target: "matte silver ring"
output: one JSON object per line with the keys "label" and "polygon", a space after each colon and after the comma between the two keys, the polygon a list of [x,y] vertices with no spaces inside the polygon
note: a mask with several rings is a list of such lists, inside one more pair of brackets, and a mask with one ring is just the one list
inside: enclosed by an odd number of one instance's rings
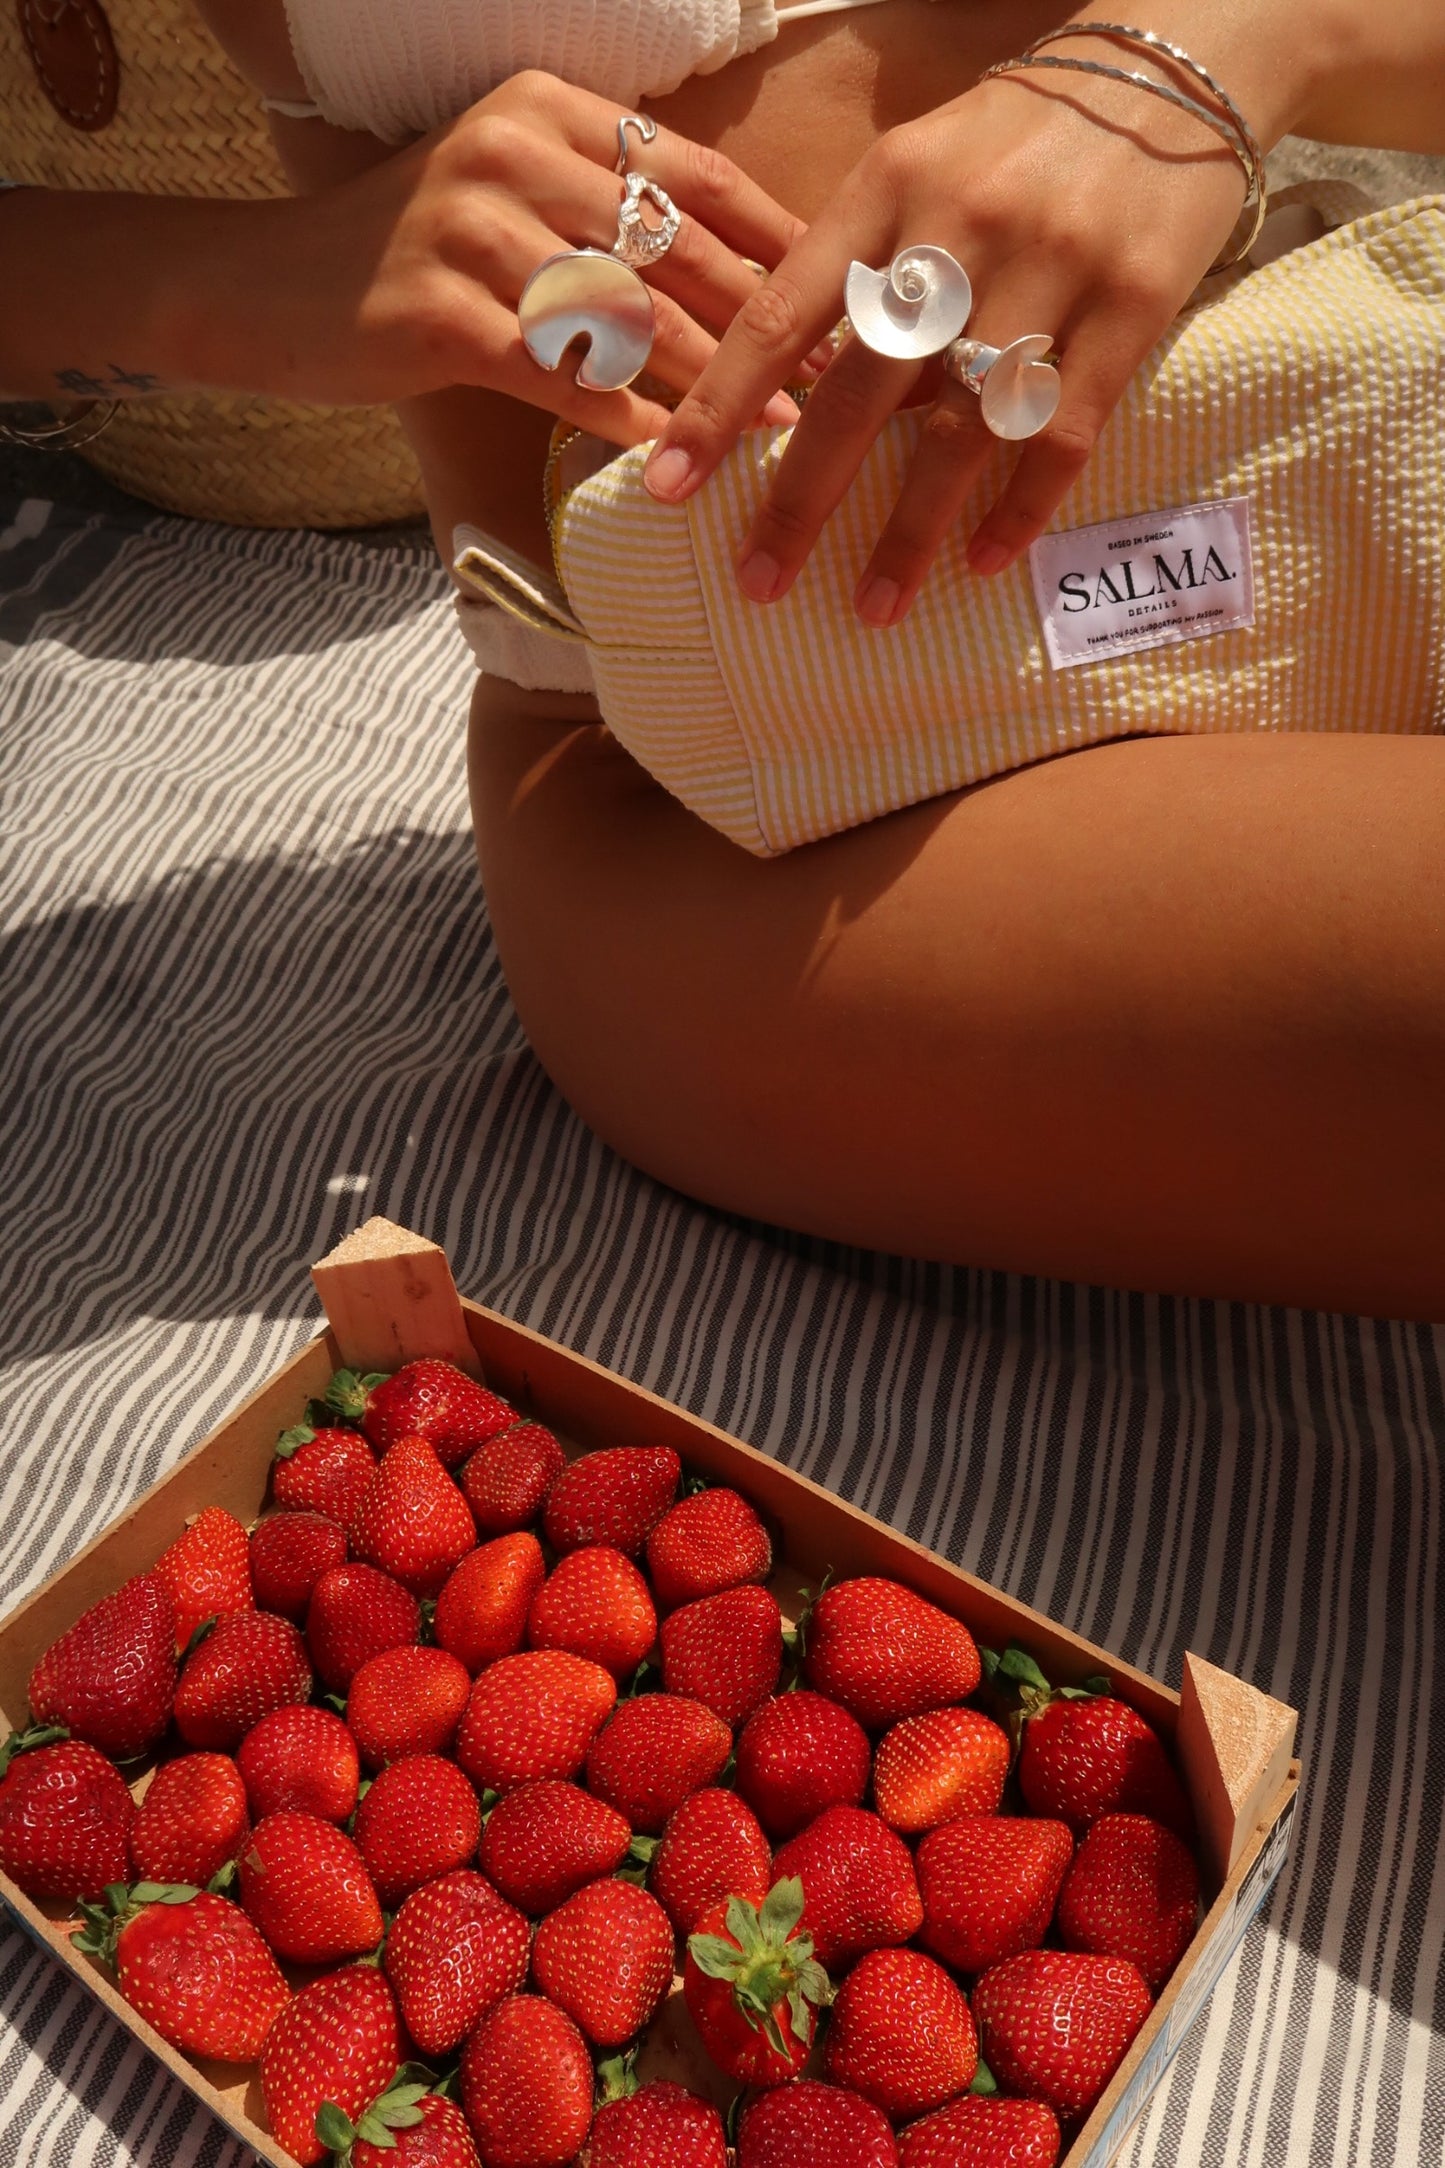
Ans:
{"label": "matte silver ring", "polygon": [[1040,433],[1052,420],[1060,402],[1062,386],[1057,367],[1051,357],[1052,339],[1046,334],[1032,334],[1017,339],[1000,349],[973,338],[955,338],[943,357],[946,375],[979,396],[983,420],[992,434],[1009,441],[1022,441]]}

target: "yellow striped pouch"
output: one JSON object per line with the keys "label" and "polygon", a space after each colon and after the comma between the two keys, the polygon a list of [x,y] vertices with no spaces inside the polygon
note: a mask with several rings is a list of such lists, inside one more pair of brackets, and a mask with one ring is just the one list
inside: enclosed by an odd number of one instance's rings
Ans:
{"label": "yellow striped pouch", "polygon": [[[1131,386],[1045,541],[1002,576],[981,581],[966,573],[963,546],[1009,470],[1010,450],[1001,444],[905,622],[883,633],[864,626],[850,599],[919,440],[920,410],[893,417],[787,598],[762,608],[741,597],[733,559],[788,439],[786,430],[750,432],[686,507],[660,506],[641,487],[647,446],[619,456],[564,497],[553,529],[558,570],[587,642],[603,715],[618,739],[670,792],[746,850],[766,857],[1040,758],[1132,733],[1321,729],[1421,732],[1445,728],[1445,196],[1375,211],[1224,285],[1180,316]],[[1243,560],[1209,556],[1209,529],[1176,518],[1202,506],[1219,506]],[[1176,596],[1213,580],[1223,601],[1180,618]],[[1097,635],[1071,621],[1090,611],[1106,629]]]}

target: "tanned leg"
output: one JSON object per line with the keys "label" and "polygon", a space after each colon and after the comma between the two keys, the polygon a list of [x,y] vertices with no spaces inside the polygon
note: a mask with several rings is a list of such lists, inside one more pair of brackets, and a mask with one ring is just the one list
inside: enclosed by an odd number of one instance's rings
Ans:
{"label": "tanned leg", "polygon": [[698,1198],[795,1228],[894,1252],[1138,1288],[1445,1319],[1445,741],[1332,734],[1144,738],[1069,755],[766,863],[747,857],[669,799],[595,724],[546,720],[547,708],[501,688],[480,694],[473,727],[474,802],[481,861],[504,966],[539,1057],[582,1115],[626,1157]]}

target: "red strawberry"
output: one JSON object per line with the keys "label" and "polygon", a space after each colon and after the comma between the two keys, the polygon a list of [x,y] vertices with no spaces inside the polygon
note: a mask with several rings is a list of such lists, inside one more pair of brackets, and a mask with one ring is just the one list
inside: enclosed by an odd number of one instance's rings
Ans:
{"label": "red strawberry", "polygon": [[436,1596],[456,1565],[476,1546],[476,1528],[468,1505],[431,1445],[422,1438],[402,1438],[386,1452],[356,1512],[348,1533],[359,1557],[386,1572],[417,1596]]}
{"label": "red strawberry", "polygon": [[1152,1999],[1138,1969],[1123,1960],[1041,1949],[1009,1959],[987,1971],[974,1988],[973,2005],[983,2058],[1004,2090],[1046,2100],[1064,2120],[1083,2118],[1103,2090],[1149,2012]]}
{"label": "red strawberry", "polygon": [[170,1720],[176,1683],[175,1610],[167,1586],[153,1574],[132,1579],[88,1610],[47,1649],[31,1672],[28,1689],[30,1707],[39,1726],[61,1725],[117,1762],[137,1758],[157,1742]]}
{"label": "red strawberry", "polygon": [[977,1648],[967,1627],[900,1584],[883,1578],[867,1577],[845,1581],[823,1591],[806,1618],[804,1671],[811,1685],[845,1705],[866,1727],[884,1726],[963,1700],[978,1686],[982,1671]]}
{"label": "red strawberry", "polygon": [[176,1615],[176,1646],[184,1651],[196,1629],[208,1619],[255,1608],[250,1571],[248,1538],[241,1523],[219,1506],[207,1506],[188,1524],[184,1532],[163,1552],[152,1570],[170,1592]]}
{"label": "red strawberry", "polygon": [[205,1891],[143,1883],[110,1908],[88,1907],[89,1928],[73,1937],[78,1947],[114,1960],[122,1995],[173,2047],[226,2062],[255,2062],[275,2020],[290,2000],[290,1991],[272,1953],[246,1915],[231,1901]]}
{"label": "red strawberry", "polygon": [[176,1688],[174,1712],[177,1729],[190,1746],[232,1754],[254,1725],[277,1708],[308,1702],[314,1682],[304,1641],[295,1626],[273,1614],[250,1611],[225,1617],[187,1659]]}
{"label": "red strawberry", "polygon": [[276,2018],[260,2055],[261,2081],[268,2123],[278,2144],[305,2168],[322,2159],[325,2149],[315,2133],[316,2114],[323,2101],[331,2101],[354,2120],[387,2088],[402,2058],[395,2002],[387,1982],[375,1966],[355,1965],[321,1978],[301,1991]]}
{"label": "red strawberry", "polygon": [[559,2168],[571,2161],[591,2127],[593,2107],[593,2071],[585,2042],[570,2018],[544,1997],[514,1994],[485,2014],[463,2049],[460,2072],[463,2106],[487,2168]]}
{"label": "red strawberry", "polygon": [[240,1862],[241,1904],[280,1957],[300,1963],[326,1964],[375,1949],[384,1928],[375,1890],[356,1846],[341,1830],[315,1816],[283,1809],[256,1825],[251,1846]]}
{"label": "red strawberry", "polygon": [[318,2131],[337,2158],[348,2162],[348,2168],[481,2168],[475,2144],[460,2106],[417,2083],[397,2082],[354,2123],[332,2103],[325,2103],[318,2112]]}
{"label": "red strawberry", "polygon": [[739,2133],[738,2168],[897,2168],[899,2154],[888,2121],[876,2107],[856,2093],[813,2081],[799,2080],[770,2090],[746,2109]]}
{"label": "red strawberry", "polygon": [[376,1888],[381,1904],[390,1911],[420,1885],[463,1867],[475,1858],[481,1835],[481,1810],[473,1786],[456,1764],[436,1754],[421,1753],[392,1762],[370,1785],[357,1811],[353,1838]]}
{"label": "red strawberry", "polygon": [[275,1505],[283,1511],[309,1510],[325,1515],[347,1530],[376,1469],[376,1459],[364,1439],[346,1428],[314,1430],[304,1423],[284,1433],[278,1443],[272,1471],[272,1495]]}
{"label": "red strawberry", "polygon": [[647,1586],[637,1567],[622,1552],[605,1545],[588,1545],[565,1554],[533,1599],[526,1623],[530,1647],[566,1649],[598,1663],[620,1681],[632,1675],[656,1639],[657,1619]]}
{"label": "red strawberry", "polygon": [[682,1472],[679,1458],[670,1448],[620,1447],[585,1454],[563,1471],[549,1491],[544,1516],[545,1533],[557,1552],[569,1551],[587,1544],[607,1544],[635,1558],[641,1554],[649,1534],[672,1502]]}
{"label": "red strawberry", "polygon": [[1043,2102],[974,2096],[960,2099],[907,2129],[899,2138],[899,2168],[1054,2168],[1061,2145],[1060,2127],[1054,2111]]}
{"label": "red strawberry", "polygon": [[727,2152],[724,2124],[716,2109],[681,2086],[667,2081],[654,2081],[630,2097],[609,2101],[599,2109],[581,2157],[582,2168],[726,2168]]}
{"label": "red strawberry", "polygon": [[916,1863],[925,1919],[918,1937],[923,1946],[959,1971],[977,1972],[1043,1943],[1073,1850],[1069,1831],[1061,1822],[1023,1818],[964,1817],[928,1834],[918,1848]]}
{"label": "red strawberry", "polygon": [[728,1759],[732,1744],[729,1728],[700,1702],[669,1694],[645,1694],[619,1705],[611,1720],[592,1743],[586,1759],[587,1788],[626,1815],[634,1830],[659,1834],[674,1808],[690,1793],[714,1783]]}
{"label": "red strawberry", "polygon": [[735,1896],[704,1915],[687,1944],[683,1995],[707,2054],[724,2073],[745,2084],[775,2086],[796,2075],[808,2056],[813,2038],[816,2009],[825,2005],[833,1992],[826,1972],[814,1956],[812,1938],[799,1928],[803,1902],[801,1883],[786,1879],[775,1883],[760,1909]]}
{"label": "red strawberry", "polygon": [[158,1767],[140,1805],[132,1835],[132,1852],[139,1876],[155,1883],[204,1885],[247,1847],[251,1829],[245,1785],[236,1763],[224,1755],[203,1753],[184,1756]]}
{"label": "red strawberry", "polygon": [[1018,1763],[1019,1786],[1031,1811],[1065,1820],[1078,1834],[1103,1813],[1131,1812],[1149,1815],[1186,1840],[1193,1834],[1193,1814],[1161,1740],[1144,1718],[1123,1702],[1105,1695],[1048,1699],[1026,1692],[1023,1740]]}
{"label": "red strawberry", "polygon": [[339,1824],[347,1820],[356,1807],[360,1769],[357,1745],[342,1719],[330,1711],[308,1706],[290,1705],[267,1716],[248,1733],[237,1751],[237,1764],[245,1784],[251,1815],[257,1820],[285,1809],[302,1811]]}
{"label": "red strawberry", "polygon": [[455,1467],[479,1446],[517,1421],[516,1411],[496,1394],[451,1363],[434,1357],[411,1361],[389,1377],[337,1372],[327,1392],[325,1402],[348,1421],[358,1422],[369,1442],[382,1455],[404,1437],[426,1438],[446,1467]]}
{"label": "red strawberry", "polygon": [[1065,1878],[1058,1903],[1058,1935],[1067,1948],[1131,1960],[1156,1994],[1192,1940],[1199,1904],[1199,1875],[1192,1854],[1170,1830],[1142,1815],[1109,1814],[1092,1823]]}
{"label": "red strawberry", "polygon": [[765,1582],[772,1567],[772,1548],[766,1529],[751,1505],[735,1490],[722,1488],[703,1490],[678,1502],[666,1512],[647,1539],[647,1563],[658,1604],[666,1611],[740,1585]]}
{"label": "red strawberry", "polygon": [[674,1947],[672,1927],[660,1904],[645,1890],[623,1880],[607,1879],[587,1884],[541,1922],[533,1941],[532,1964],[537,1985],[600,2047],[620,2047],[646,2025],[672,1982]]}
{"label": "red strawberry", "polygon": [[866,1954],[846,1977],[836,1996],[828,2030],[825,2062],[828,2079],[861,2093],[894,2118],[906,2119],[938,2107],[969,2089],[977,2068],[978,2044],[966,1997],[940,1965],[915,1950],[881,1949]]}
{"label": "red strawberry", "polygon": [[388,1649],[417,1642],[421,1620],[419,1601],[394,1578],[365,1563],[351,1562],[331,1569],[316,1583],[307,1615],[305,1639],[320,1680],[333,1693],[346,1694],[357,1671],[366,1660]]}
{"label": "red strawberry", "polygon": [[746,1585],[705,1598],[672,1612],[661,1629],[662,1670],[666,1691],[700,1700],[730,1726],[740,1724],[774,1693],[782,1670],[783,1647],[781,1614],[775,1598],[763,1587]]}
{"label": "red strawberry", "polygon": [[473,1677],[497,1659],[522,1649],[530,1604],[547,1576],[540,1545],[531,1533],[516,1533],[493,1540],[470,1552],[451,1572],[437,1599],[433,1628],[437,1643],[459,1659]]}
{"label": "red strawberry", "polygon": [[632,1834],[625,1816],[577,1786],[556,1780],[540,1780],[507,1793],[489,1813],[481,1841],[480,1864],[503,1896],[534,1918],[553,1911],[584,1884],[615,1872],[628,1855]]}
{"label": "red strawberry", "polygon": [[893,1727],[879,1743],[874,1764],[875,1803],[880,1816],[894,1828],[910,1834],[932,1829],[961,1815],[993,1814],[1000,1804],[1011,1758],[1010,1741],[1002,1728],[972,1708],[951,1708],[915,1716]]}
{"label": "red strawberry", "polygon": [[467,1461],[461,1473],[462,1486],[482,1535],[498,1535],[526,1528],[539,1517],[551,1488],[567,1464],[565,1454],[553,1433],[538,1422],[523,1422],[493,1439]]}
{"label": "red strawberry", "polygon": [[521,1987],[528,1972],[530,1936],[526,1921],[476,1872],[458,1869],[418,1889],[404,1900],[389,1932],[383,1962],[396,1993],[408,2030],[423,2055],[447,2057],[472,2029],[484,2012]]}
{"label": "red strawberry", "polygon": [[772,1883],[770,1846],[754,1814],[735,1792],[709,1787],[691,1794],[672,1811],[650,1866],[649,1886],[682,1937],[691,1933],[701,1916],[734,1894],[760,1906]]}
{"label": "red strawberry", "polygon": [[737,1742],[736,1787],[753,1808],[767,1834],[776,1841],[795,1835],[831,1805],[860,1805],[869,1781],[871,1750],[862,1725],[839,1704],[820,1694],[796,1689],[765,1703],[747,1722]]}
{"label": "red strawberry", "polygon": [[96,1748],[79,1740],[44,1744],[54,1733],[39,1729],[32,1734],[12,1735],[0,1752],[0,1866],[30,1897],[97,1900],[107,1885],[131,1880],[130,1839],[137,1809],[121,1776]]}
{"label": "red strawberry", "polygon": [[346,1561],[347,1539],[341,1525],[327,1516],[309,1511],[277,1512],[260,1521],[250,1535],[250,1573],[257,1606],[303,1625],[312,1591],[324,1573]]}
{"label": "red strawberry", "polygon": [[406,1755],[447,1753],[451,1745],[472,1687],[466,1668],[456,1657],[437,1647],[403,1646],[370,1658],[353,1677],[345,1715],[367,1768],[375,1770]]}
{"label": "red strawberry", "polygon": [[901,1840],[875,1815],[855,1807],[832,1807],[778,1852],[773,1870],[776,1877],[800,1877],[805,1892],[804,1925],[813,1938],[819,1961],[830,1969],[842,1969],[868,1950],[909,1941],[923,1921],[923,1909],[911,1857]]}
{"label": "red strawberry", "polygon": [[616,1686],[609,1674],[586,1660],[561,1651],[537,1651],[507,1657],[494,1664],[475,1681],[457,1735],[454,1755],[478,1788],[504,1791],[541,1778],[569,1779],[579,1774],[594,1736],[615,1705]]}

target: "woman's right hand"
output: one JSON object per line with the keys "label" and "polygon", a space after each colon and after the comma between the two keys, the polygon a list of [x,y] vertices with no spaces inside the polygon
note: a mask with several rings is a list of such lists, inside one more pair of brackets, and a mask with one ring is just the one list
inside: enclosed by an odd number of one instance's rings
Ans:
{"label": "woman's right hand", "polygon": [[[569,358],[553,373],[533,362],[520,337],[515,306],[528,277],[547,256],[582,246],[612,248],[622,190],[615,168],[621,107],[542,72],[514,76],[450,125],[355,177],[272,210],[288,214],[286,241],[267,273],[268,300],[283,323],[288,374],[274,390],[335,404],[396,401],[451,386],[480,386],[529,402],[623,445],[657,435],[667,411],[632,388],[606,394],[576,389]],[[673,246],[646,274],[656,302],[657,336],[648,371],[681,395],[691,388],[739,306],[756,288],[758,275],[745,258],[772,269],[804,229],[724,156],[660,128],[645,148],[632,136],[633,162],[670,195],[684,218]],[[786,399],[774,419],[792,418]]]}

